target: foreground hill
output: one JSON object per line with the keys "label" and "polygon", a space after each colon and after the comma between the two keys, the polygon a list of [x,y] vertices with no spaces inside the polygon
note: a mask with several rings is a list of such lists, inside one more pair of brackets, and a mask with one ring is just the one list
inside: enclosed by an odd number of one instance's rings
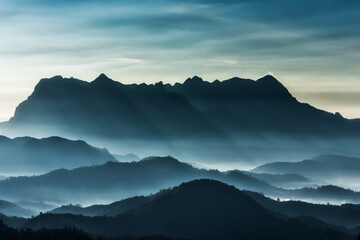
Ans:
{"label": "foreground hill", "polygon": [[73,225],[90,233],[108,236],[126,236],[161,235],[171,237],[180,237],[190,239],[266,239],[351,239],[345,234],[334,229],[329,225],[325,228],[311,227],[300,220],[280,216],[265,209],[257,203],[245,193],[235,188],[219,182],[210,180],[196,180],[157,194],[151,200],[129,210],[125,213],[114,217],[85,217],[80,215],[62,214],[42,214],[25,222],[23,227],[36,229],[47,228],[61,228],[68,225]]}
{"label": "foreground hill", "polygon": [[260,192],[272,197],[277,198],[305,199],[307,200],[325,202],[345,202],[360,203],[360,193],[333,186],[324,186],[317,188],[306,188],[289,190],[276,187],[262,180],[260,180],[241,171],[234,171],[222,172],[215,170],[198,169],[188,164],[180,162],[172,157],[153,157],[137,162],[126,163],[114,162],[109,162],[105,164],[87,167],[83,167],[70,170],[61,169],[43,175],[24,177],[12,177],[0,182],[0,198],[12,201],[21,201],[44,202],[50,204],[60,205],[72,203],[79,203],[83,205],[91,205],[97,202],[112,202],[117,200],[139,195],[149,195],[162,189],[175,186],[183,182],[204,178],[213,179],[236,186],[237,188]]}
{"label": "foreground hill", "polygon": [[48,239],[57,240],[61,240],[65,239],[70,240],[93,240],[85,233],[77,229],[71,228],[58,229],[50,230],[44,229],[36,231],[26,230],[20,231],[9,227],[1,221],[0,224],[0,235],[2,240],[27,240],[31,239],[42,240]]}
{"label": "foreground hill", "polygon": [[[360,205],[350,204],[337,205],[323,204],[316,204],[299,201],[276,201],[261,194],[249,191],[244,191],[244,193],[253,199],[259,204],[269,210],[291,217],[302,217],[304,216],[316,218],[329,224],[351,228],[360,226]],[[107,205],[94,205],[86,207],[83,207],[79,205],[65,205],[50,211],[48,213],[57,214],[70,214],[88,216],[92,217],[95,216],[116,216],[127,212],[132,209],[140,206],[155,199],[159,195],[152,195],[148,196],[139,196],[117,201]]]}
{"label": "foreground hill", "polygon": [[289,157],[307,157],[313,154],[359,152],[354,146],[359,143],[358,138],[360,134],[360,121],[345,119],[339,114],[328,113],[297,101],[281,83],[271,76],[266,76],[257,80],[234,78],[223,81],[207,82],[198,77],[189,78],[182,84],[178,83],[174,85],[160,83],[152,84],[134,84],[126,85],[112,80],[103,74],[90,83],[72,78],[55,77],[41,80],[27,100],[19,105],[10,121],[2,125],[2,131],[7,135],[14,136],[18,135],[43,136],[56,135],[85,140],[93,144],[103,143],[111,150],[124,150],[121,152],[134,152],[141,155],[171,155],[209,164],[214,163],[238,162],[254,165],[258,162],[268,162],[275,159],[285,159]]}
{"label": "foreground hill", "polygon": [[70,240],[183,240],[185,239],[172,238],[168,238],[161,236],[143,236],[139,238],[131,237],[128,236],[115,238],[110,238],[95,236],[91,236],[83,231],[72,227],[66,227],[62,229],[43,229],[39,230],[23,229],[15,229],[7,226],[7,225],[0,221],[0,235],[2,240],[50,240],[48,239],[55,240],[65,240],[63,239]]}
{"label": "foreground hill", "polygon": [[97,164],[102,164],[108,161],[115,161],[115,158],[105,149],[100,149],[93,147],[82,141],[74,141],[58,137],[52,137],[39,139],[28,137],[20,137],[12,139],[0,135],[0,162],[1,166],[0,173],[8,175],[23,174],[36,174],[49,172],[49,171],[61,168],[67,168],[69,169],[83,166],[87,166]]}

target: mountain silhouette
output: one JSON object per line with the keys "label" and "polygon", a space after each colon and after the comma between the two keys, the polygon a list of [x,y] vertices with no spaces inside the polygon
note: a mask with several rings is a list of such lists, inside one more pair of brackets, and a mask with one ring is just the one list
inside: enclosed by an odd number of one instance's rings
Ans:
{"label": "mountain silhouette", "polygon": [[161,82],[156,84],[138,84],[125,85],[110,79],[104,73],[90,83],[72,78],[65,78],[58,76],[40,81],[29,98],[18,106],[14,116],[9,123],[13,128],[29,125],[41,129],[40,125],[44,125],[44,130],[55,129],[74,131],[78,133],[96,134],[97,136],[162,138],[171,137],[220,137],[224,131],[238,135],[242,133],[256,130],[270,133],[295,134],[353,134],[354,129],[359,134],[359,126],[351,123],[357,123],[314,108],[309,105],[300,103],[293,97],[283,85],[272,76],[268,75],[255,81],[248,79],[233,78],[225,81],[207,82],[196,76],[188,79],[183,84],[165,85]]}
{"label": "mountain silhouette", "polygon": [[1,166],[0,172],[7,175],[22,174],[36,174],[49,172],[49,171],[61,168],[66,168],[70,169],[82,166],[87,166],[97,164],[102,164],[109,161],[115,161],[115,158],[105,149],[100,149],[89,145],[83,141],[75,141],[57,137],[52,137],[39,139],[28,137],[22,137],[11,139],[4,136],[0,136],[0,144]]}
{"label": "mountain silhouette", "polygon": [[[172,155],[176,157],[185,157],[193,161],[207,164],[218,163],[220,158],[223,162],[240,162],[254,166],[261,163],[287,159],[295,155],[306,158],[315,154],[345,154],[349,152],[360,152],[352,146],[359,143],[357,139],[360,133],[360,121],[345,119],[340,115],[323,111],[306,104],[298,102],[278,80],[268,75],[255,81],[249,79],[233,78],[223,81],[207,82],[196,76],[188,79],[182,84],[178,83],[171,85],[160,82],[155,84],[123,84],[109,78],[103,73],[92,82],[58,76],[40,80],[31,95],[17,107],[14,116],[1,127],[3,133],[10,136],[26,135],[40,137],[57,135],[73,139],[82,139],[92,144],[105,146],[114,153],[121,145],[121,149],[141,155]],[[349,140],[338,143],[339,138]],[[285,148],[283,141],[288,142]]]}
{"label": "mountain silhouette", "polygon": [[93,234],[109,236],[120,236],[124,235],[131,236],[161,235],[168,237],[179,237],[189,239],[262,239],[266,238],[275,239],[350,239],[348,235],[335,229],[318,227],[312,228],[299,219],[286,217],[272,212],[264,208],[242,191],[223,183],[211,180],[197,180],[182,184],[170,190],[163,191],[155,195],[153,199],[129,210],[125,213],[114,217],[87,217],[79,215],[63,214],[42,214],[25,222],[21,227],[34,229],[53,228],[61,228],[65,226],[72,225]]}
{"label": "mountain silhouette", "polygon": [[210,125],[203,114],[195,109],[184,96],[166,91],[161,84],[151,85],[125,85],[109,79],[106,75],[102,74],[90,83],[75,79],[58,76],[48,79],[42,79],[35,88],[33,94],[24,102],[17,107],[16,113],[10,121],[10,125],[18,127],[30,125],[37,128],[43,125],[55,130],[74,131],[80,135],[85,133],[90,135],[110,137],[133,138],[148,138],[155,139],[173,136],[202,134],[207,135]]}

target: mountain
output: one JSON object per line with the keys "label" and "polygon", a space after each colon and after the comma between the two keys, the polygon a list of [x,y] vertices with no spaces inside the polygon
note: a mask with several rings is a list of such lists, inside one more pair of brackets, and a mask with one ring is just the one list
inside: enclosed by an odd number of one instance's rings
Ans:
{"label": "mountain", "polygon": [[26,125],[41,129],[45,126],[56,131],[60,128],[64,131],[95,136],[129,138],[147,138],[154,139],[181,135],[195,136],[199,134],[207,135],[210,125],[203,114],[194,108],[184,96],[166,91],[162,84],[148,85],[124,85],[110,79],[102,73],[98,78],[90,83],[75,79],[58,76],[48,79],[42,79],[35,88],[33,94],[24,102],[19,105],[14,116],[10,121],[10,125],[16,128]]}
{"label": "mountain", "polygon": [[26,217],[30,217],[36,215],[36,212],[22,207],[10,202],[2,200],[0,200],[0,214],[3,214],[9,216]]}
{"label": "mountain", "polygon": [[197,180],[182,184],[170,190],[159,192],[152,200],[131,209],[125,213],[114,217],[85,217],[80,215],[62,214],[42,214],[25,222],[23,227],[35,229],[50,228],[60,228],[71,225],[93,234],[109,236],[139,236],[160,235],[170,237],[179,237],[189,239],[260,239],[268,238],[273,239],[351,239],[346,234],[335,229],[328,225],[324,229],[317,226],[313,228],[296,218],[288,218],[272,212],[262,207],[245,193],[235,188],[220,182],[209,180]]}
{"label": "mountain", "polygon": [[66,168],[70,169],[82,166],[87,166],[97,164],[102,164],[109,161],[115,161],[115,158],[105,149],[94,148],[83,141],[74,141],[58,137],[52,137],[39,139],[28,137],[20,137],[12,139],[0,135],[0,146],[1,166],[0,173],[6,175],[29,174],[38,174],[61,168]]}
{"label": "mountain", "polygon": [[317,188],[306,188],[290,190],[276,187],[240,171],[231,171],[221,172],[217,170],[209,170],[196,168],[186,163],[183,163],[171,157],[151,157],[137,162],[109,162],[105,164],[78,168],[70,170],[61,169],[45,174],[36,176],[16,177],[9,178],[0,182],[0,198],[12,201],[20,202],[25,201],[38,202],[57,205],[61,205],[73,203],[79,203],[83,205],[91,205],[95,203],[112,202],[117,200],[140,195],[146,195],[151,194],[160,190],[175,186],[183,182],[204,178],[217,180],[229,184],[233,185],[240,189],[244,189],[263,193],[270,197],[278,198],[304,199],[313,201],[328,202],[345,202],[360,203],[360,193],[331,186],[325,186]]}
{"label": "mountain", "polygon": [[[335,155],[323,155],[311,159],[305,160],[298,162],[277,162],[265,164],[258,167],[251,171],[259,173],[286,174],[299,174],[315,180],[320,181],[328,182],[334,184],[343,184],[348,186],[351,181],[356,183],[359,178],[358,170],[360,169],[360,158]],[[354,187],[358,187],[355,183]]]}
{"label": "mountain", "polygon": [[122,84],[102,74],[92,82],[58,76],[40,80],[31,95],[17,107],[14,116],[2,126],[2,133],[11,136],[23,135],[42,136],[55,135],[84,140],[95,145],[104,145],[113,152],[133,152],[140,155],[171,155],[210,165],[217,165],[221,159],[222,164],[235,162],[253,166],[260,163],[299,157],[306,158],[315,154],[335,154],[360,153],[354,146],[359,144],[360,120],[351,120],[343,118],[338,114],[329,113],[297,101],[277,79],[268,75],[255,81],[249,79],[233,78],[223,81],[207,82],[198,77],[189,78],[184,83],[171,85],[160,82],[155,84]]}
{"label": "mountain", "polygon": [[299,103],[279,81],[272,76],[268,75],[255,81],[249,79],[233,78],[221,82],[217,81],[211,83],[207,82],[196,76],[188,79],[183,84],[167,85],[168,90],[186,96],[196,107],[204,112],[227,131],[234,135],[238,135],[238,133],[244,133],[252,135],[255,133],[267,133],[287,135],[291,134],[304,135],[324,135],[343,134],[346,132],[351,135],[349,124],[352,122],[338,117],[330,113],[316,109],[307,104]]}

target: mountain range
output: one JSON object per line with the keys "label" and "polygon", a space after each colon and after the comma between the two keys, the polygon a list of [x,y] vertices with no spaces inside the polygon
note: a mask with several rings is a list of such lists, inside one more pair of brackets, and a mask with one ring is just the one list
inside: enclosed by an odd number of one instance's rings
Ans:
{"label": "mountain range", "polygon": [[[17,202],[25,201],[40,202],[57,205],[75,203],[79,203],[83,205],[91,205],[98,202],[109,202],[139,195],[146,195],[151,194],[160,190],[175,186],[183,182],[204,178],[218,180],[235,186],[240,189],[244,189],[263,193],[274,198],[289,199],[302,199],[310,201],[327,202],[335,202],[333,203],[345,202],[360,203],[360,193],[334,186],[327,185],[314,188],[309,187],[294,189],[287,189],[276,187],[245,172],[236,170],[223,172],[216,170],[209,170],[196,168],[186,163],[181,162],[171,157],[152,157],[136,162],[108,162],[104,164],[78,168],[70,170],[62,169],[53,171],[46,174],[35,176],[11,177],[0,182],[0,198],[10,201]],[[286,180],[286,175],[279,175],[285,182]]]}
{"label": "mountain range", "polygon": [[81,132],[91,129],[88,134],[128,138],[146,137],[150,138],[175,137],[220,137],[225,132],[232,135],[239,136],[239,134],[261,132],[285,134],[295,133],[301,135],[330,135],[359,134],[359,121],[355,120],[351,121],[336,115],[316,109],[306,104],[299,103],[288,91],[285,87],[272,76],[268,75],[255,81],[248,79],[233,78],[223,81],[207,82],[196,76],[188,79],[182,84],[171,85],[160,82],[152,85],[140,84],[125,85],[109,79],[106,75],[102,74],[90,83],[72,78],[63,78],[59,76],[48,79],[43,79],[39,82],[31,96],[17,107],[14,117],[10,120],[10,124],[17,126],[24,124],[29,124],[37,127],[41,125],[62,127]]}
{"label": "mountain range", "polygon": [[[303,157],[307,157],[322,154],[342,154],[360,152],[352,146],[359,143],[358,138],[360,131],[360,120],[351,120],[343,118],[340,114],[334,114],[317,109],[307,104],[298,102],[281,83],[272,76],[268,75],[255,81],[249,79],[233,78],[223,81],[207,82],[196,76],[188,79],[183,83],[167,84],[160,82],[153,84],[123,84],[113,80],[102,74],[92,82],[58,76],[41,80],[36,86],[32,94],[16,108],[14,116],[7,122],[2,124],[2,132],[8,135],[18,135],[43,136],[56,135],[76,139],[83,139],[93,145],[104,146],[116,154],[125,154],[132,152],[142,155],[171,155],[192,162],[200,162],[208,164],[217,164],[221,158],[223,163],[235,162],[254,166],[259,163]],[[287,141],[287,146],[282,145]]]}
{"label": "mountain range", "polygon": [[[58,76],[40,80],[31,95],[17,107],[14,115],[9,121],[0,123],[0,145],[0,222],[0,234],[20,239],[52,235],[89,239],[201,239],[352,239],[360,230],[360,196],[357,170],[360,166],[359,154],[360,119],[347,119],[300,102],[273,76],[268,75],[256,80],[236,78],[221,81],[207,82],[198,77],[188,78],[184,83],[166,84],[159,82],[155,84],[122,84],[102,74],[92,82]],[[138,156],[153,156],[142,159]]]}

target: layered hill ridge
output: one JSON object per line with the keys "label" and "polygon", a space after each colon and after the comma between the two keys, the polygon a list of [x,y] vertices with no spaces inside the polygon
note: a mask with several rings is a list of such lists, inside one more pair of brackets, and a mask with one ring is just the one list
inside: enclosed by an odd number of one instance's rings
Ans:
{"label": "layered hill ridge", "polygon": [[[312,158],[304,160],[299,162],[275,162],[266,164],[259,166],[252,171],[262,173],[270,173],[275,174],[279,173],[292,174],[299,174],[313,179],[322,180],[326,179],[330,180],[339,179],[354,179],[354,180],[358,178],[358,170],[360,167],[360,158],[354,157],[343,156],[335,155],[323,155]],[[323,171],[319,174],[319,170]]]}
{"label": "layered hill ridge", "polygon": [[[274,186],[245,172],[237,171],[236,170],[223,172],[216,170],[209,170],[196,168],[186,163],[181,162],[171,157],[153,157],[137,162],[124,163],[118,162],[108,162],[105,164],[78,168],[70,170],[60,169],[43,175],[24,177],[12,177],[0,182],[0,199],[12,201],[23,201],[24,199],[35,202],[39,201],[57,205],[73,203],[79,203],[84,205],[93,204],[94,202],[113,201],[139,195],[148,195],[163,189],[175,186],[179,184],[197,179],[212,179],[236,186],[237,188],[260,192],[275,198],[308,199],[321,202],[347,202],[360,203],[360,193],[334,186],[325,186],[317,188],[285,189]],[[280,176],[283,182],[287,181],[291,182],[291,176]]]}

